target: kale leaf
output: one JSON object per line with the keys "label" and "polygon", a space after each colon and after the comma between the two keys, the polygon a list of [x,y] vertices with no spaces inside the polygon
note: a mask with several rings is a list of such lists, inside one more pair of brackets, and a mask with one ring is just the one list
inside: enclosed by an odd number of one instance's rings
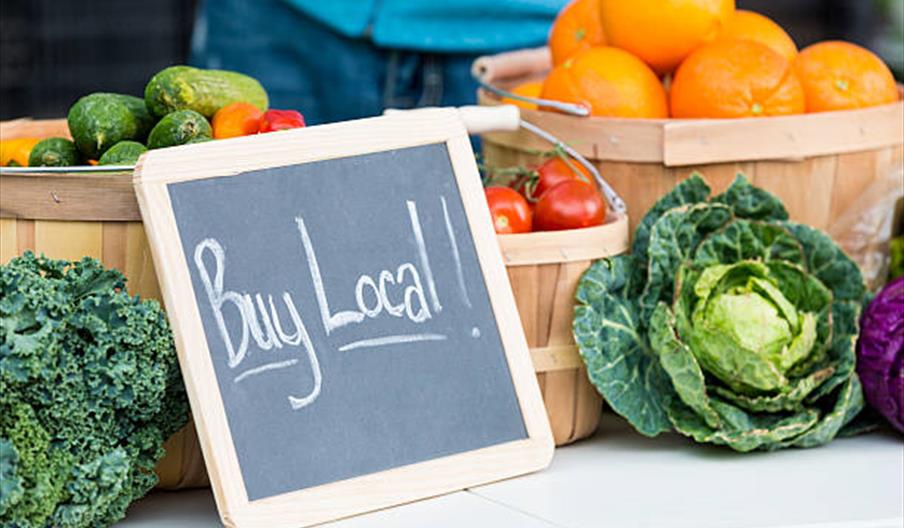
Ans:
{"label": "kale leaf", "polygon": [[116,270],[105,269],[97,260],[86,258],[76,262],[46,259],[29,252],[0,267],[0,492],[0,524],[17,528],[109,526],[123,517],[128,506],[155,486],[154,466],[163,454],[163,442],[187,422],[187,403],[171,334],[164,313],[155,301],[142,300],[125,292],[125,278]]}

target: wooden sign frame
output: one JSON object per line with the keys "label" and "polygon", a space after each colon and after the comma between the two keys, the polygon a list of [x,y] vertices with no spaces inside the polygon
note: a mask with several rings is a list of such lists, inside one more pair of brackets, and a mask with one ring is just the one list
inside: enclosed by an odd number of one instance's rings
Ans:
{"label": "wooden sign frame", "polygon": [[[466,130],[455,109],[432,109],[183,147],[151,151],[142,157],[136,168],[133,181],[173,333],[198,435],[221,519],[226,526],[272,528],[315,524],[434,496],[539,470],[551,463],[554,444],[523,331],[498,246]],[[286,166],[445,142],[473,239],[527,433],[526,438],[249,502],[225,411],[168,190],[168,184],[207,178],[229,176],[259,169]]]}

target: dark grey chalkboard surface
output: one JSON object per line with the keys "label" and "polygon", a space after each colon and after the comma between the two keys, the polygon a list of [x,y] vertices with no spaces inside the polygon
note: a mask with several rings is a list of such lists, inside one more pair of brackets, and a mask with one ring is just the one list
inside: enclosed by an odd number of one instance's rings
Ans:
{"label": "dark grey chalkboard surface", "polygon": [[254,500],[528,437],[445,143],[428,145],[243,173],[238,175],[172,183],[167,186],[248,499]]}

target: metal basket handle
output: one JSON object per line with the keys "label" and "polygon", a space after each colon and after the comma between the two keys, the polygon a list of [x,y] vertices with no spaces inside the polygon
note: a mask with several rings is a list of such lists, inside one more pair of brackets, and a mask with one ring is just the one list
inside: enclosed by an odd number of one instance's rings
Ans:
{"label": "metal basket handle", "polygon": [[506,52],[477,58],[472,65],[471,72],[472,76],[481,88],[498,96],[554,109],[575,116],[586,117],[590,116],[590,109],[583,105],[553,100],[520,95],[495,86],[494,84],[505,79],[518,78],[523,78],[542,75],[552,68],[550,52],[547,47]]}
{"label": "metal basket handle", "polygon": [[514,131],[521,128],[562,149],[584,167],[593,177],[612,210],[618,213],[627,213],[627,208],[625,202],[605,179],[594,165],[582,155],[550,133],[531,123],[521,119],[519,109],[513,105],[500,105],[495,107],[475,106],[466,106],[457,108],[459,115],[470,134],[477,134],[494,131]]}

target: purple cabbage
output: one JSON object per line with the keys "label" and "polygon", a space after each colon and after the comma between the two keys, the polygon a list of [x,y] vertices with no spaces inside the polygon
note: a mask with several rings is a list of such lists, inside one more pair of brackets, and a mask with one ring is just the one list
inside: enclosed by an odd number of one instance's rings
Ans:
{"label": "purple cabbage", "polygon": [[886,285],[870,304],[863,316],[858,351],[857,371],[862,382],[864,393],[869,404],[878,411],[899,431],[904,432],[904,277],[899,277]]}

